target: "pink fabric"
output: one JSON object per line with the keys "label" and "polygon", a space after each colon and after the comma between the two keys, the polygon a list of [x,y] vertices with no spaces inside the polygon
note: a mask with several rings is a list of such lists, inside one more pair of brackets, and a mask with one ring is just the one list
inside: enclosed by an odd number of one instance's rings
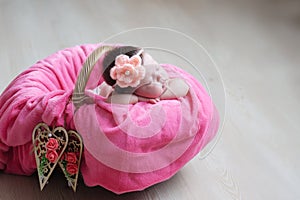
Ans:
{"label": "pink fabric", "polygon": [[68,121],[71,121],[73,115],[72,104],[68,103],[78,74],[83,62],[90,53],[95,49],[97,45],[86,45],[82,46],[78,46],[60,51],[38,62],[15,78],[0,96],[0,168],[9,173],[31,175],[35,170],[36,166],[31,147],[31,134],[36,124],[43,121],[48,124],[53,124],[56,120],[58,125],[63,125],[64,112],[67,116]]}
{"label": "pink fabric", "polygon": [[[190,92],[186,97],[175,100],[165,100],[155,104],[150,104],[142,102],[132,105],[113,105],[105,103],[100,96],[87,93],[94,97],[95,104],[84,105],[75,113],[70,99],[75,82],[84,61],[98,45],[82,45],[60,51],[37,63],[17,77],[6,89],[0,97],[0,169],[8,173],[30,175],[37,169],[32,151],[31,135],[35,125],[42,121],[50,125],[63,125],[65,116],[67,120],[67,128],[75,128],[82,135],[85,147],[81,171],[86,185],[91,186],[100,185],[116,193],[121,193],[140,190],[171,177],[203,148],[216,134],[218,127],[218,115],[209,97],[201,84],[190,75],[178,68],[171,65],[163,65],[172,77],[180,76],[186,80],[190,86]],[[94,88],[104,80],[98,78],[101,73],[100,68],[97,64],[91,76],[87,88]]]}

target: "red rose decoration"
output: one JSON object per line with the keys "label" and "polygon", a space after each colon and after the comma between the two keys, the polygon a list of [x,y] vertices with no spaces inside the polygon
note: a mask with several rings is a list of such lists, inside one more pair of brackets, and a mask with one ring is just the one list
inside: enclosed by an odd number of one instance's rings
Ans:
{"label": "red rose decoration", "polygon": [[52,150],[52,151],[56,150],[59,146],[59,145],[58,141],[54,138],[50,138],[46,144],[47,151],[48,150]]}
{"label": "red rose decoration", "polygon": [[56,151],[55,151],[49,150],[51,151],[47,151],[46,156],[46,158],[50,161],[48,162],[55,163],[58,157],[58,155]]}
{"label": "red rose decoration", "polygon": [[76,163],[77,161],[77,157],[75,153],[73,152],[68,152],[67,154],[66,152],[65,159],[68,163]]}
{"label": "red rose decoration", "polygon": [[66,166],[66,171],[71,175],[73,175],[77,173],[78,169],[78,168],[77,164],[72,163],[68,163]]}

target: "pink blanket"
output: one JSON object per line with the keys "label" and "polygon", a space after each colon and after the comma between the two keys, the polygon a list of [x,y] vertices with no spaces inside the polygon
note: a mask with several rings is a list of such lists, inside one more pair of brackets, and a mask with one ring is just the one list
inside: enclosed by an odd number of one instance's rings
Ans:
{"label": "pink blanket", "polygon": [[[85,147],[81,171],[86,185],[91,186],[100,185],[116,193],[121,193],[140,190],[169,178],[198,153],[216,134],[218,127],[218,115],[209,96],[197,80],[182,70],[171,65],[163,65],[172,77],[180,76],[186,80],[190,87],[190,91],[186,97],[175,100],[165,100],[155,104],[150,104],[142,102],[132,105],[112,105],[104,102],[100,96],[86,92],[96,100],[94,104],[84,105],[74,114],[73,103],[70,101],[75,82],[85,59],[98,45],[82,45],[60,51],[37,63],[21,74],[7,87],[0,97],[0,169],[8,173],[30,175],[36,170],[36,166],[32,149],[31,133],[36,124],[42,121],[50,125],[64,125],[64,118],[66,119],[67,129],[75,129],[82,135]],[[97,78],[96,69],[89,81],[88,88],[93,88],[104,80]]]}

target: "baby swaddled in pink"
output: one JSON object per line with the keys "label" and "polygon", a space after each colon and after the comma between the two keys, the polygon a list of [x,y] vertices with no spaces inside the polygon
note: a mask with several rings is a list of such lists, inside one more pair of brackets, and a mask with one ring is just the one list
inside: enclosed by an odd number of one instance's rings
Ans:
{"label": "baby swaddled in pink", "polygon": [[[0,169],[8,173],[31,175],[36,169],[35,160],[31,150],[32,146],[31,135],[36,124],[44,122],[50,125],[63,125],[70,129],[76,129],[83,138],[84,148],[82,164],[80,170],[86,185],[91,186],[99,185],[117,193],[141,190],[171,177],[199,152],[216,134],[218,127],[218,114],[207,92],[195,78],[181,69],[169,64],[159,65],[152,59],[150,55],[138,48],[132,49],[116,48],[102,57],[103,79],[92,75],[86,93],[94,101],[81,106],[75,111],[71,98],[75,83],[84,61],[98,45],[82,45],[60,51],[39,62],[18,76],[6,89],[0,98]],[[98,85],[96,94],[90,90]]]}

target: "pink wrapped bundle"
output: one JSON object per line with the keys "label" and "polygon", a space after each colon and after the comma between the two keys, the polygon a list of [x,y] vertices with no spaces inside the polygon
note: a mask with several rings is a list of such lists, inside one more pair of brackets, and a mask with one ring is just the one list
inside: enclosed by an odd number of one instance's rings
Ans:
{"label": "pink wrapped bundle", "polygon": [[[19,75],[6,89],[0,97],[0,169],[7,173],[30,175],[36,170],[35,158],[32,152],[32,131],[38,122],[44,122],[49,125],[63,126],[67,129],[76,129],[83,138],[84,148],[81,171],[85,184],[89,186],[99,185],[119,194],[126,192],[141,190],[171,177],[199,152],[216,134],[218,127],[219,121],[217,112],[209,96],[201,85],[195,78],[179,68],[168,64],[162,65],[171,77],[181,77],[186,81],[190,88],[188,95],[177,99],[159,101],[155,103],[140,102],[126,105],[106,103],[101,96],[86,91],[87,95],[92,96],[94,102],[80,106],[76,111],[71,100],[76,81],[83,64],[90,53],[98,47],[97,45],[82,45],[60,51],[40,61]],[[89,80],[87,88],[93,88],[104,80],[98,77],[95,69]]]}

